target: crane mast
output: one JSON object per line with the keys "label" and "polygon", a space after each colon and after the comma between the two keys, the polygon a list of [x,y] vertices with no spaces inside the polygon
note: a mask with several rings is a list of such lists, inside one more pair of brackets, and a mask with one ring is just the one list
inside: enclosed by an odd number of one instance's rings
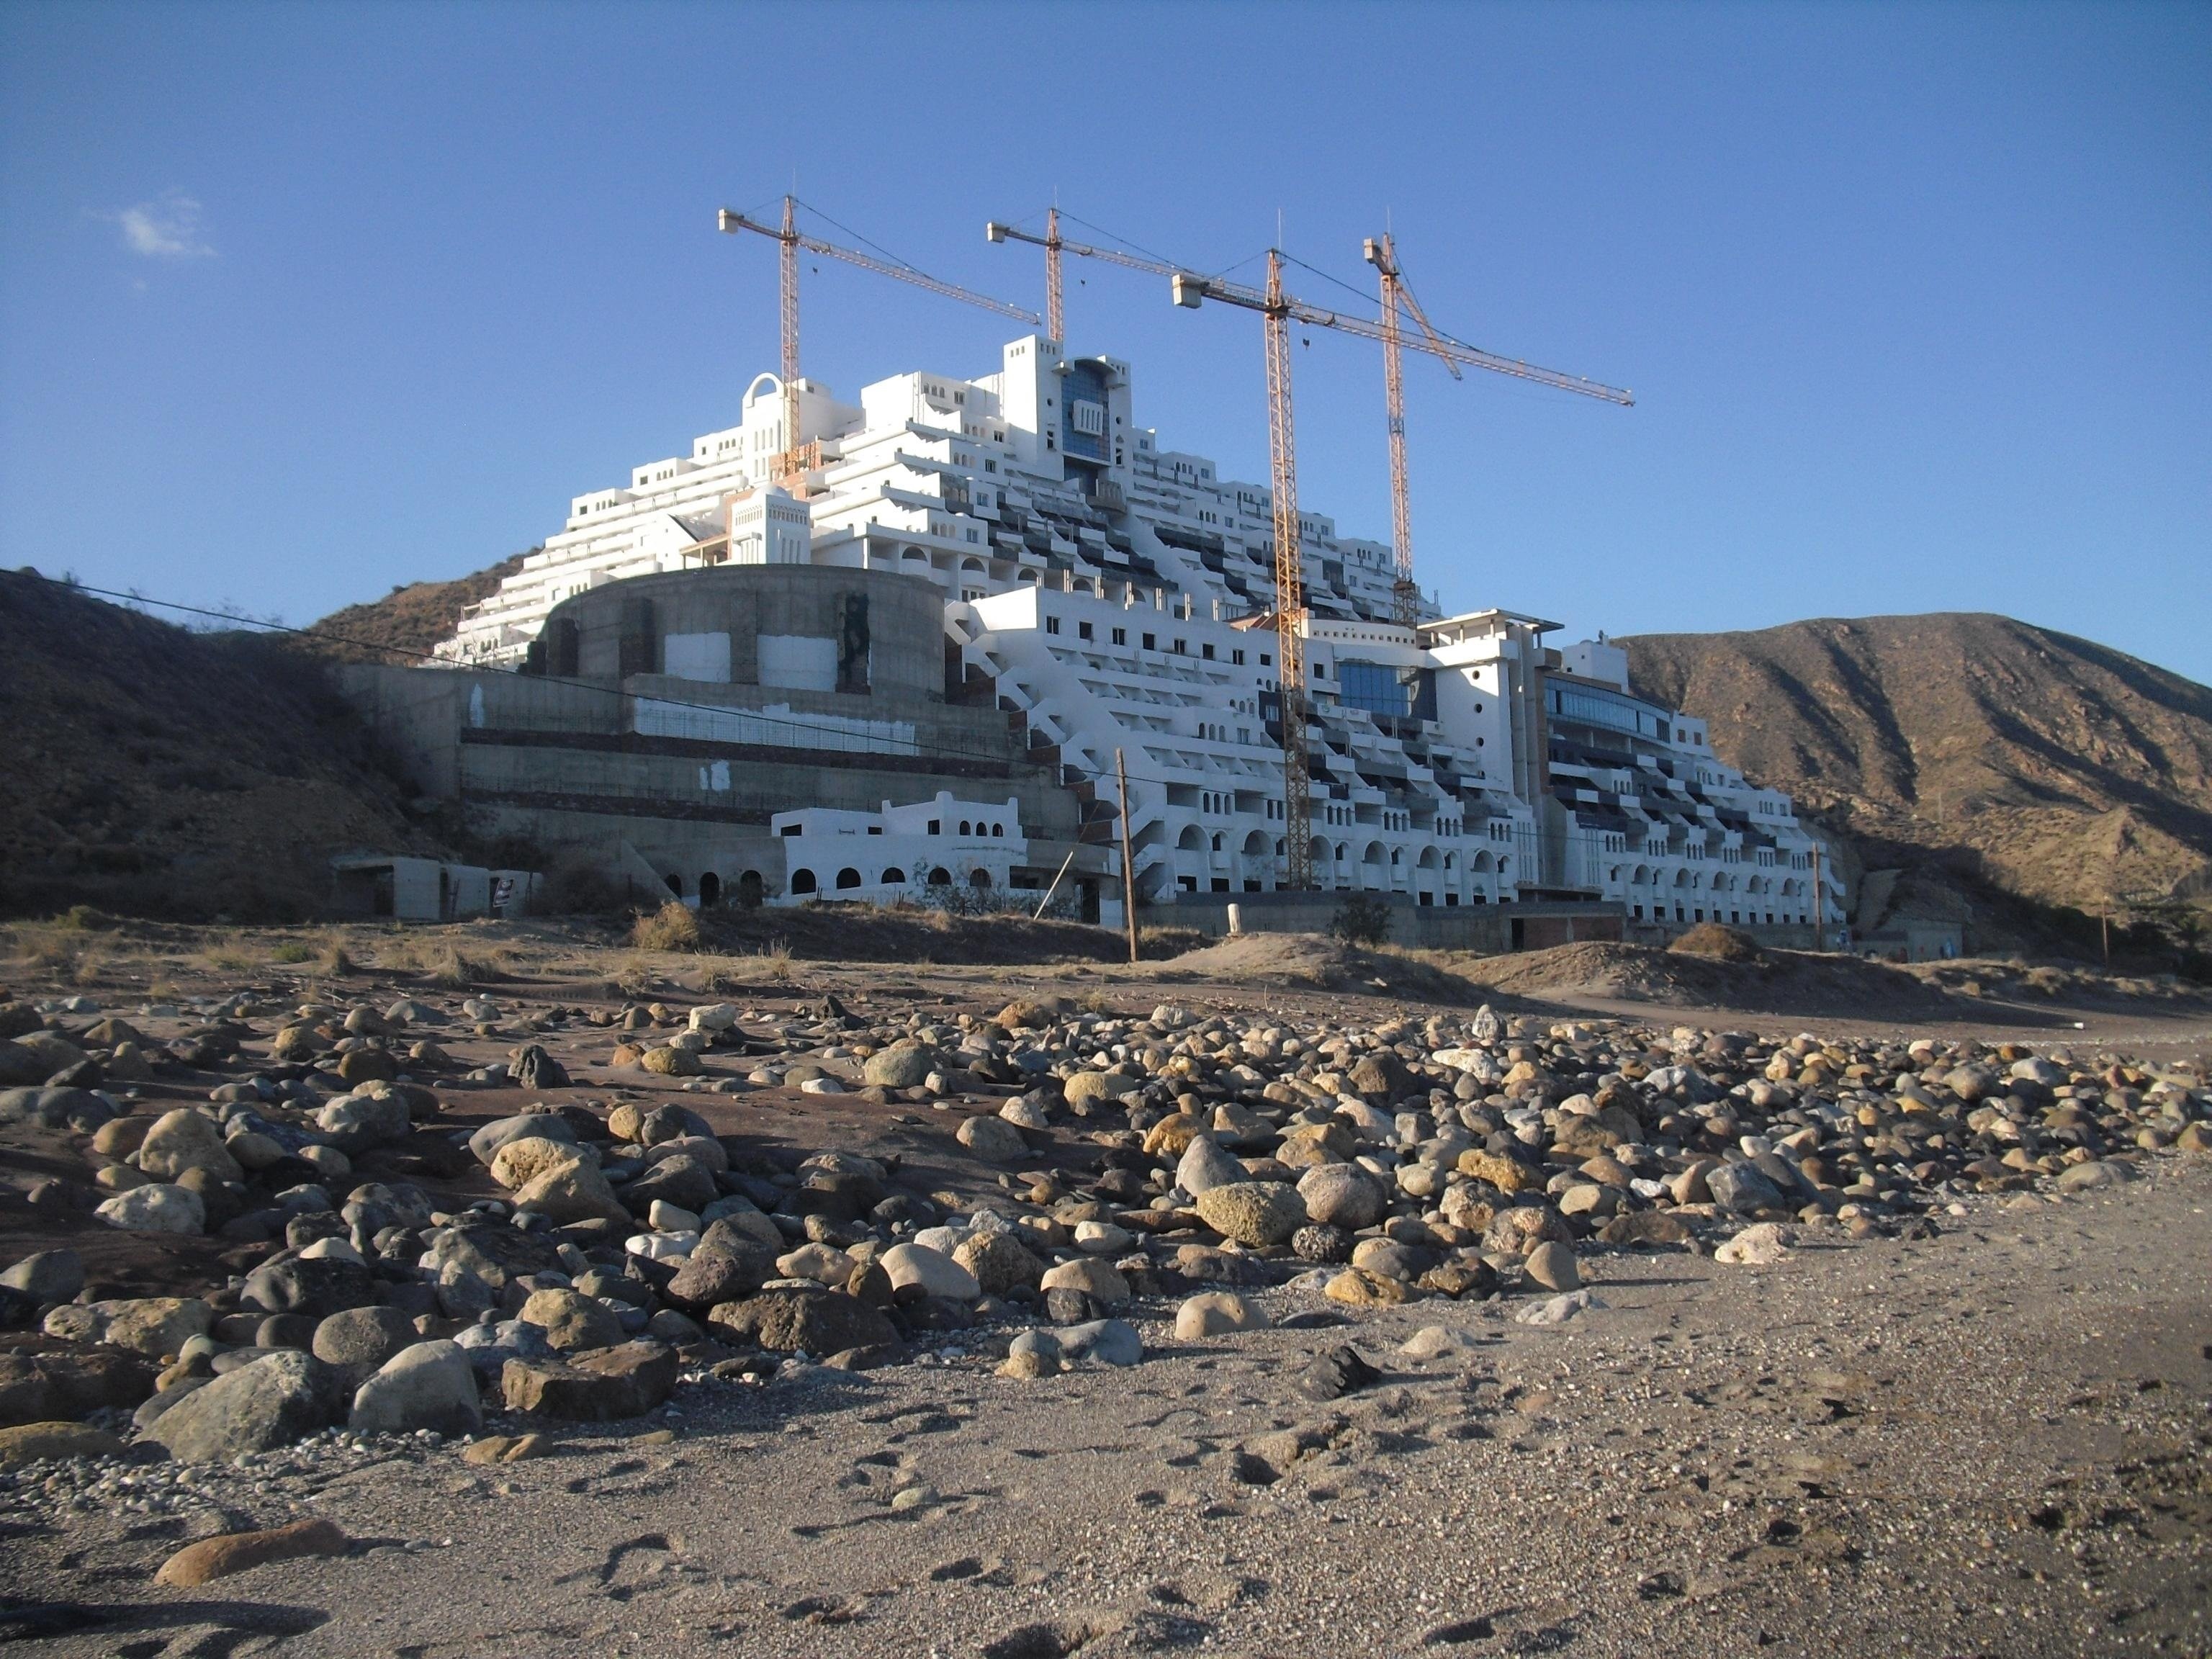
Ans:
{"label": "crane mast", "polygon": [[1065,345],[1061,251],[1063,246],[1060,232],[1058,208],[1054,206],[1048,210],[1045,239],[1047,288],[1047,325],[1048,333],[1055,343]]}
{"label": "crane mast", "polygon": [[795,222],[795,198],[785,196],[779,250],[781,325],[781,366],[785,443],[781,470],[787,479],[802,471],[800,456],[799,245]]}
{"label": "crane mast", "polygon": [[1366,257],[1380,272],[1382,339],[1395,576],[1393,591],[1393,618],[1401,625],[1412,626],[1419,617],[1419,589],[1413,577],[1407,453],[1406,449],[1398,270],[1391,236],[1387,232],[1382,238],[1365,242]]}
{"label": "crane mast", "polygon": [[1293,891],[1313,888],[1309,761],[1306,742],[1303,571],[1297,489],[1288,312],[1282,289],[1279,252],[1270,249],[1264,326],[1269,406],[1272,505],[1274,526],[1279,689],[1285,776],[1285,885]]}
{"label": "crane mast", "polygon": [[795,222],[796,198],[785,196],[781,227],[769,225],[726,208],[719,210],[718,228],[727,234],[747,229],[780,243],[781,354],[786,445],[779,465],[787,479],[803,471],[808,459],[799,441],[799,252],[802,248],[1033,325],[1040,320],[1035,313],[929,276],[916,270],[799,232]]}

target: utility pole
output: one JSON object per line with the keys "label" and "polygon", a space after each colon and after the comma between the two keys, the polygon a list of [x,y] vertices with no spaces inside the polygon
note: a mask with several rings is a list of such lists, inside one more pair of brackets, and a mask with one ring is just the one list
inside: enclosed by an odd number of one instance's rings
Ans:
{"label": "utility pole", "polygon": [[1825,893],[1822,882],[1820,843],[1814,838],[1811,848],[1814,919],[1815,933],[1815,951],[1826,951],[1825,924]]}
{"label": "utility pole", "polygon": [[1123,751],[1116,748],[1115,759],[1120,804],[1120,829],[1125,917],[1130,963],[1134,964],[1139,961],[1139,939],[1131,845],[1129,807]]}

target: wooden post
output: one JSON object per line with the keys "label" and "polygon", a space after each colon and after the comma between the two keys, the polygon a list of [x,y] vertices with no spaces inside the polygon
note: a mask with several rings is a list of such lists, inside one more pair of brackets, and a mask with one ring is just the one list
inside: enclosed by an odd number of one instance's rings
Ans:
{"label": "wooden post", "polygon": [[2109,927],[2109,902],[2100,908],[2100,918],[2103,965],[2109,971],[2111,964]]}
{"label": "wooden post", "polygon": [[1120,827],[1125,916],[1130,963],[1139,961],[1139,939],[1132,855],[1128,798],[1123,751],[1117,747],[1115,757],[1120,803]]}

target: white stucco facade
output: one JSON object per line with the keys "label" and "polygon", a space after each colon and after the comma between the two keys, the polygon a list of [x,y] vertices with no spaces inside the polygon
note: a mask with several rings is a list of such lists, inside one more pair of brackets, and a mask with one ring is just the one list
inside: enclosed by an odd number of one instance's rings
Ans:
{"label": "white stucco facade", "polygon": [[[1134,864],[1145,896],[1270,890],[1283,878],[1283,780],[1273,667],[1272,501],[1267,487],[1224,478],[1206,457],[1164,447],[1134,420],[1129,366],[1113,357],[1067,358],[1057,343],[1033,334],[1006,343],[996,372],[973,380],[916,370],[870,384],[848,404],[810,381],[799,385],[804,472],[784,479],[783,398],[773,375],[751,383],[737,426],[696,438],[688,453],[633,468],[627,484],[575,498],[562,530],[468,616],[439,655],[457,665],[520,665],[553,604],[607,580],[717,563],[806,561],[923,576],[944,589],[946,638],[961,673],[981,676],[1076,784],[1112,798],[1115,750],[1127,759]],[[1553,624],[1497,610],[1403,627],[1389,621],[1395,567],[1387,544],[1342,534],[1324,514],[1301,512],[1310,672],[1313,863],[1322,888],[1392,892],[1437,907],[1507,902],[1542,893],[1613,899],[1639,921],[1811,922],[1812,842],[1784,795],[1753,787],[1711,755],[1702,724],[1630,695],[1624,653],[1601,641],[1548,647]],[[826,894],[839,871],[857,871],[868,888],[902,886],[927,854],[889,805],[877,825],[839,828],[794,802],[800,840],[859,836],[874,843],[866,861],[814,872]],[[714,677],[714,641],[685,636],[667,672]],[[978,836],[974,865],[1003,884],[1006,867]]]}

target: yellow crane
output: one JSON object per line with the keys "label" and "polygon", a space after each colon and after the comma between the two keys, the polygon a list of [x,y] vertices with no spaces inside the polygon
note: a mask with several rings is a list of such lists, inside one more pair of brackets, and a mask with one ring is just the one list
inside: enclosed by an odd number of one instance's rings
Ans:
{"label": "yellow crane", "polygon": [[[1056,312],[1061,298],[1060,257],[1066,252],[1170,277],[1174,303],[1194,309],[1210,299],[1261,313],[1269,410],[1271,479],[1276,584],[1275,621],[1285,780],[1285,885],[1300,890],[1311,889],[1310,763],[1305,741],[1304,607],[1288,333],[1292,320],[1376,341],[1384,346],[1397,571],[1393,611],[1409,626],[1418,613],[1418,589],[1413,580],[1403,428],[1401,351],[1410,349],[1438,358],[1458,377],[1460,366],[1474,367],[1626,406],[1634,403],[1630,392],[1486,350],[1434,330],[1406,286],[1389,236],[1369,245],[1385,267],[1383,316],[1376,321],[1309,304],[1284,291],[1281,251],[1270,248],[1264,289],[1201,275],[1157,259],[1067,240],[1060,234],[1054,208],[1043,238],[996,222],[987,224],[987,240],[1024,242],[1047,250],[1048,312]],[[1399,320],[1401,308],[1420,331],[1419,337],[1406,337]]]}
{"label": "yellow crane", "polygon": [[808,459],[799,441],[799,253],[802,248],[1033,325],[1040,322],[1036,313],[933,277],[911,267],[800,233],[795,225],[796,198],[787,194],[780,228],[726,208],[719,211],[718,226],[726,234],[750,230],[780,244],[781,349],[785,443],[781,465],[786,477],[805,471]]}
{"label": "yellow crane", "polygon": [[[1419,590],[1413,575],[1402,378],[1401,314],[1410,316],[1433,347],[1442,347],[1445,342],[1428,320],[1404,279],[1397,261],[1393,237],[1388,231],[1380,238],[1365,239],[1363,257],[1377,268],[1380,283],[1395,577],[1393,592],[1393,617],[1397,623],[1410,627],[1419,619]],[[1455,380],[1463,380],[1457,363],[1446,355],[1442,361]]]}

